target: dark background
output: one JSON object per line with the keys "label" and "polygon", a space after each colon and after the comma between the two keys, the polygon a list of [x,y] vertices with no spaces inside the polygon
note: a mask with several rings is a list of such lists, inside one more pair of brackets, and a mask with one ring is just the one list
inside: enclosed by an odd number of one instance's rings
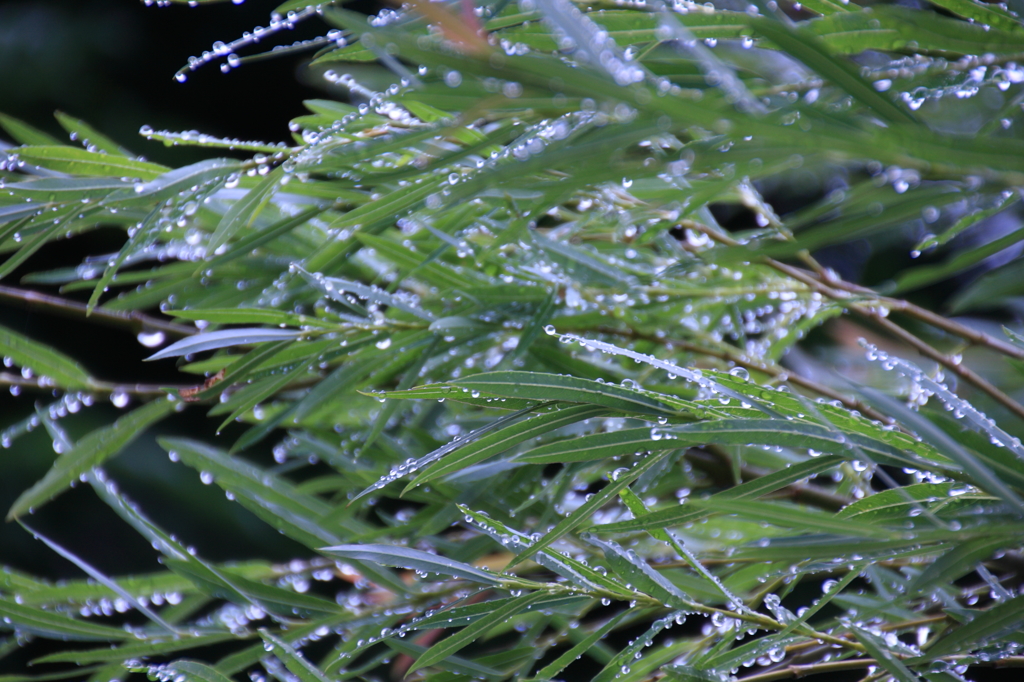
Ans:
{"label": "dark background", "polygon": [[[0,110],[64,140],[68,136],[52,116],[57,109],[83,120],[132,151],[154,161],[174,166],[222,154],[220,150],[171,147],[139,137],[140,126],[178,131],[195,129],[218,136],[274,142],[289,140],[288,120],[304,113],[303,99],[335,96],[302,67],[312,52],[264,60],[222,73],[217,62],[204,66],[181,84],[172,77],[178,69],[218,41],[230,42],[258,25],[267,26],[279,0],[248,0],[243,4],[155,7],[133,0],[0,0]],[[201,485],[194,471],[170,463],[149,432],[108,465],[109,472],[152,518],[213,561],[262,557],[277,561],[308,554],[227,500],[217,487]],[[137,343],[134,332],[18,305],[0,297],[0,323],[82,360],[87,370],[101,380],[137,383],[178,384],[189,381],[171,361],[141,363],[153,351]],[[140,537],[102,504],[87,486],[79,486],[28,519],[28,523],[108,573],[157,570],[156,555]],[[1,451],[3,473],[0,477],[0,510],[6,511],[17,496],[45,474],[55,456],[49,436],[40,428]],[[0,564],[51,578],[83,577],[80,571],[13,523],[0,523]],[[23,273],[80,263],[83,255],[117,251],[123,241],[123,233],[102,230],[46,247],[1,284],[15,287]],[[26,390],[16,399],[0,388],[0,429],[30,415],[36,405],[49,405],[53,396]],[[213,422],[195,408],[159,426],[160,433],[213,439]],[[109,421],[118,410],[101,399],[99,405],[59,421],[74,439]],[[241,52],[249,54],[325,33],[326,27],[315,17]],[[238,434],[228,431],[220,439],[226,448]]]}

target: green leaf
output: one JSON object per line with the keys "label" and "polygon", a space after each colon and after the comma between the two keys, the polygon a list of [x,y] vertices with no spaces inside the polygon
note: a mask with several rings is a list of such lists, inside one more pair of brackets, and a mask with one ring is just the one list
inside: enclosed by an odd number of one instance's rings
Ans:
{"label": "green leaf", "polygon": [[424,573],[438,573],[477,582],[494,585],[502,583],[500,577],[460,562],[453,561],[444,557],[404,547],[372,545],[342,545],[321,548],[319,551],[347,559],[352,559],[408,569]]}
{"label": "green leaf", "polygon": [[148,357],[145,361],[151,361],[221,348],[296,339],[302,336],[303,332],[296,330],[260,328],[237,328],[197,334],[178,341]]}
{"label": "green leaf", "polygon": [[[444,659],[444,669],[463,675],[483,677],[499,677],[502,673],[498,670],[479,663],[475,661],[456,656],[449,656]],[[384,640],[384,644],[395,651],[413,658],[420,656],[427,651],[427,647],[408,642],[399,638],[392,637]]]}
{"label": "green leaf", "polygon": [[949,584],[976,569],[978,562],[988,558],[1005,545],[1005,538],[995,538],[979,537],[957,545],[951,548],[936,560],[926,566],[907,586],[907,594],[916,594],[929,591],[934,588]]}
{"label": "green leaf", "polygon": [[207,246],[207,253],[215,253],[220,247],[228,242],[239,230],[250,227],[269,202],[274,193],[281,187],[281,181],[284,175],[283,167],[279,166],[269,173],[261,180],[257,186],[251,189],[240,199],[234,202],[219,222]]}
{"label": "green leaf", "polygon": [[531,547],[517,556],[506,569],[507,570],[533,555],[539,553],[576,528],[589,521],[595,512],[617,496],[620,491],[663,460],[666,453],[650,455],[631,466],[627,471],[617,475],[599,492],[594,494],[582,505],[563,519],[552,529]]}
{"label": "green leaf", "polygon": [[147,181],[134,187],[112,196],[110,200],[119,200],[128,205],[141,205],[152,206],[154,203],[195,187],[227,178],[230,174],[242,171],[242,163],[231,159],[209,159],[183,167],[170,170],[158,167],[163,172],[151,172],[143,176],[127,172],[113,174],[135,176]]}
{"label": "green leaf", "polygon": [[328,682],[329,678],[319,669],[311,663],[293,646],[264,628],[260,628],[259,633],[260,637],[264,640],[267,650],[283,662],[286,668],[301,682]]}
{"label": "green leaf", "polygon": [[63,651],[48,654],[33,660],[33,664],[65,662],[81,665],[100,662],[125,661],[133,659],[164,656],[178,651],[217,644],[238,639],[238,636],[230,633],[217,633],[188,636],[162,641],[129,642],[115,648],[103,647],[94,649]]}
{"label": "green leaf", "polygon": [[325,277],[317,273],[311,274],[298,267],[299,273],[308,281],[333,299],[348,303],[343,297],[344,292],[348,292],[369,301],[402,311],[419,318],[427,320],[435,319],[434,315],[427,311],[422,309],[414,299],[407,294],[392,294],[378,288],[339,278]]}
{"label": "green leaf", "polygon": [[549,664],[536,673],[535,680],[551,680],[563,670],[581,657],[602,640],[624,620],[631,612],[623,611],[616,615]]}
{"label": "green leaf", "polygon": [[118,641],[135,638],[132,634],[120,628],[74,619],[64,614],[19,604],[15,600],[0,596],[0,616],[7,622],[24,630],[45,638],[61,640],[106,641]]}
{"label": "green leaf", "polygon": [[15,141],[22,145],[62,145],[61,141],[44,132],[37,129],[27,124],[20,120],[0,112],[0,124],[11,136]]}
{"label": "green leaf", "polygon": [[92,386],[93,380],[83,368],[72,359],[48,347],[38,343],[8,328],[0,326],[0,355],[11,359],[14,364],[31,369],[40,380],[50,382],[61,388],[73,390],[87,389]]}
{"label": "green leaf", "polygon": [[221,672],[214,667],[207,664],[196,661],[182,659],[163,665],[156,666],[157,671],[174,679],[183,678],[182,682],[231,682],[231,678]]}
{"label": "green leaf", "polygon": [[458,448],[447,452],[438,458],[432,453],[424,457],[432,463],[424,470],[408,485],[403,493],[437,478],[451,474],[506,451],[520,444],[578,422],[606,414],[607,410],[601,406],[579,405],[549,411],[512,425],[490,434],[474,440],[460,439]]}
{"label": "green leaf", "polygon": [[766,19],[752,20],[750,25],[759,33],[783,49],[791,56],[799,60],[848,93],[863,105],[869,108],[884,121],[890,124],[916,124],[916,119],[907,110],[896,104],[887,96],[879,92],[869,83],[863,79],[855,66],[849,62],[833,55],[824,44],[814,36],[807,33],[792,30],[777,22]]}
{"label": "green leaf", "polygon": [[851,630],[867,651],[897,682],[919,682],[919,677],[915,674],[898,658],[890,650],[883,639],[875,634],[855,625],[850,625]]}
{"label": "green leaf", "polygon": [[644,393],[609,384],[559,375],[517,371],[499,371],[477,375],[452,382],[453,386],[470,393],[474,391],[491,396],[542,401],[559,401],[599,405],[618,412],[660,415],[665,414],[677,415],[678,411],[667,404]]}
{"label": "green leaf", "polygon": [[121,417],[109,426],[99,428],[78,441],[74,448],[60,455],[45,476],[28,490],[22,493],[8,511],[7,520],[14,519],[45,503],[62,492],[80,476],[118,453],[150,426],[174,411],[177,401],[158,398]]}
{"label": "green leaf", "polygon": [[930,659],[958,652],[974,650],[985,645],[991,640],[1013,632],[1024,620],[1024,596],[1019,596],[999,603],[984,611],[971,611],[975,615],[971,621],[955,628],[928,647],[925,655]]}
{"label": "green leaf", "polygon": [[410,668],[407,674],[411,674],[419,669],[439,664],[449,657],[464,648],[483,635],[493,627],[506,621],[524,610],[530,605],[546,596],[544,592],[537,591],[515,598],[485,617],[464,628],[456,634],[442,640],[423,653]]}
{"label": "green leaf", "polygon": [[837,517],[868,521],[905,519],[909,516],[912,509],[928,508],[932,503],[949,499],[950,483],[930,484],[922,483],[881,491],[848,505],[837,513]]}
{"label": "green leaf", "polygon": [[1020,17],[1002,5],[993,4],[971,0],[930,0],[930,2],[974,23],[987,27],[1016,32],[1024,32]]}
{"label": "green leaf", "polygon": [[[32,146],[19,148],[17,152],[18,157],[27,162],[47,169],[81,176],[98,177],[135,178],[142,181],[152,181],[164,174],[172,172],[165,166],[114,155],[61,145],[62,146]],[[126,195],[137,192],[131,188],[122,191]]]}
{"label": "green leaf", "polygon": [[[836,466],[843,461],[842,457],[831,455],[811,459],[742,484],[721,492],[713,496],[709,500],[733,500],[753,498],[778,490],[807,477],[822,473]],[[708,516],[709,512],[703,509],[689,508],[686,504],[658,510],[632,520],[600,525],[592,528],[593,532],[630,532],[652,528],[656,529],[692,522]]]}
{"label": "green leaf", "polygon": [[630,585],[663,603],[666,607],[684,610],[692,608],[693,602],[687,594],[652,567],[634,551],[627,551],[616,543],[587,537],[587,541],[602,549],[606,559],[613,570]]}
{"label": "green leaf", "polygon": [[756,502],[737,499],[723,499],[717,496],[705,499],[689,499],[685,505],[722,513],[736,514],[783,527],[806,532],[831,533],[839,535],[879,538],[893,537],[895,532],[865,523],[855,523],[839,517],[775,503]]}
{"label": "green leaf", "polygon": [[953,257],[944,263],[922,266],[904,271],[898,278],[896,282],[896,292],[912,291],[945,279],[972,266],[985,259],[1019,242],[1024,239],[1024,228],[988,242],[974,249],[961,250]]}
{"label": "green leaf", "polygon": [[886,461],[910,465],[910,460],[903,453],[883,443],[855,434],[843,434],[805,422],[750,419],[729,420],[723,419],[667,428],[643,429],[626,429],[614,432],[585,436],[540,447],[522,454],[516,460],[540,464],[563,462],[587,461],[648,451],[677,449],[706,444],[765,445],[813,449],[826,452],[845,452],[855,446]]}
{"label": "green leaf", "polygon": [[133,155],[110,138],[83,121],[73,117],[61,111],[56,111],[55,117],[64,129],[78,142],[90,149],[110,154],[129,158]]}

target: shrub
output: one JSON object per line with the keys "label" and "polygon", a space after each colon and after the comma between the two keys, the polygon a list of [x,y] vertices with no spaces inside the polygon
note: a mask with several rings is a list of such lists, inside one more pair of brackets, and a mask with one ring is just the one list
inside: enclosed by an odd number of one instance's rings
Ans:
{"label": "shrub", "polygon": [[[3,432],[4,446],[41,425],[59,453],[48,473],[14,502],[7,519],[20,521],[81,480],[161,556],[159,573],[107,576],[49,538],[46,543],[90,577],[57,583],[10,569],[0,575],[0,615],[18,643],[72,640],[35,659],[43,676],[219,681],[246,673],[254,680],[430,679],[757,680],[849,671],[865,680],[959,680],[970,666],[1018,665],[1024,605],[1020,590],[1024,449],[1020,441],[1022,337],[976,318],[951,319],[901,298],[971,269],[1021,240],[1014,209],[1024,177],[1024,148],[1018,138],[1024,29],[1014,12],[975,0],[936,0],[943,12],[809,0],[799,6],[538,0],[480,5],[418,1],[368,19],[333,4],[285,3],[271,28],[316,16],[332,25],[313,63],[352,92],[352,104],[311,100],[284,145],[142,129],[146,138],[223,150],[228,155],[173,169],[137,159],[79,120],[60,121],[85,147],[63,143],[5,116],[1,123],[20,146],[8,150],[0,195],[1,276],[9,276],[49,242],[104,227],[124,230],[122,249],[74,268],[30,274],[23,283],[86,292],[90,319],[144,323],[151,359],[206,378],[201,386],[163,388],[107,383],[40,339],[0,328],[6,385],[51,403]],[[210,561],[153,522],[151,502],[132,503],[102,466],[148,429],[182,410],[206,410],[222,427],[248,425],[236,439],[158,438],[167,454],[304,549],[291,563]],[[1019,260],[1007,258],[933,307],[957,314],[1001,307],[1020,292]],[[60,420],[106,396],[130,410],[75,441]],[[893,258],[879,277],[849,245],[855,239],[881,253],[941,251],[926,262]],[[242,42],[197,58],[180,75],[217,59],[235,67]],[[376,93],[346,71],[392,73],[394,84]],[[995,240],[970,241],[997,214],[1015,227]],[[77,311],[74,293],[41,303]],[[6,287],[4,296],[37,300],[26,288]]]}

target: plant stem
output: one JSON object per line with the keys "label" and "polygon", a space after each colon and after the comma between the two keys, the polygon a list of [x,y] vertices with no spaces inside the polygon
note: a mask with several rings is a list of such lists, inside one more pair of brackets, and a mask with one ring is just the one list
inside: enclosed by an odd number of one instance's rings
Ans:
{"label": "plant stem", "polygon": [[[120,311],[94,308],[90,316],[99,320],[115,326],[127,326],[138,331],[147,330],[160,331],[182,337],[196,334],[199,330],[194,327],[170,322],[136,311]],[[43,306],[72,317],[84,316],[88,315],[86,304],[71,299],[18,288],[0,285],[0,296],[21,303],[26,307]]]}

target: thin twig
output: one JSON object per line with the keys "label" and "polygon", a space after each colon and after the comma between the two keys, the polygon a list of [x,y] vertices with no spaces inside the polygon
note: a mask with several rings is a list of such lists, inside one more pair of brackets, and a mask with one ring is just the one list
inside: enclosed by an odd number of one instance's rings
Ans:
{"label": "thin twig", "polygon": [[[637,330],[600,326],[595,328],[587,328],[599,333],[628,338],[640,339],[663,345],[672,345],[687,351],[719,358],[750,370],[760,372],[781,380],[797,385],[833,400],[838,400],[848,408],[859,412],[869,418],[890,425],[896,423],[893,418],[877,411],[870,406],[856,399],[845,395],[829,387],[792,372],[782,367],[750,359],[741,353],[722,349],[712,349],[688,341],[642,333]],[[569,328],[565,331],[581,331]]]}
{"label": "thin twig", "polygon": [[[125,384],[92,380],[84,391],[88,393],[110,394],[121,393],[140,396],[156,395],[164,395],[170,390],[175,392],[191,388],[191,386],[175,386],[151,384]],[[0,385],[13,386],[48,391],[58,388],[44,378],[37,377],[27,378],[20,375],[7,372],[0,372]]]}
{"label": "thin twig", "polygon": [[[868,319],[884,329],[890,334],[913,348],[919,353],[941,365],[988,395],[1020,418],[1024,420],[1024,407],[985,379],[953,357],[942,353],[887,318],[889,307],[875,295],[870,302],[859,302],[851,299],[852,292],[835,288],[822,282],[808,272],[767,258],[766,263],[785,274],[815,287],[818,292],[833,299],[844,303],[850,311]],[[886,307],[886,312],[879,311],[879,306]]]}
{"label": "thin twig", "polygon": [[[775,671],[739,678],[741,682],[773,682],[784,679],[805,677],[809,675],[860,669],[880,665],[877,660],[870,658],[859,658],[850,660],[801,665],[790,665]],[[990,661],[971,661],[971,667],[1024,667],[1024,656],[1012,656]],[[941,659],[950,662],[956,662],[964,657],[950,657]]]}
{"label": "thin twig", "polygon": [[99,320],[118,326],[127,326],[137,330],[147,330],[160,331],[178,336],[188,336],[196,334],[199,330],[194,327],[170,322],[136,311],[122,311],[94,308],[89,315],[86,304],[71,299],[18,288],[0,285],[0,297],[20,302],[27,306],[46,306],[58,312],[75,317],[88,315]]}

